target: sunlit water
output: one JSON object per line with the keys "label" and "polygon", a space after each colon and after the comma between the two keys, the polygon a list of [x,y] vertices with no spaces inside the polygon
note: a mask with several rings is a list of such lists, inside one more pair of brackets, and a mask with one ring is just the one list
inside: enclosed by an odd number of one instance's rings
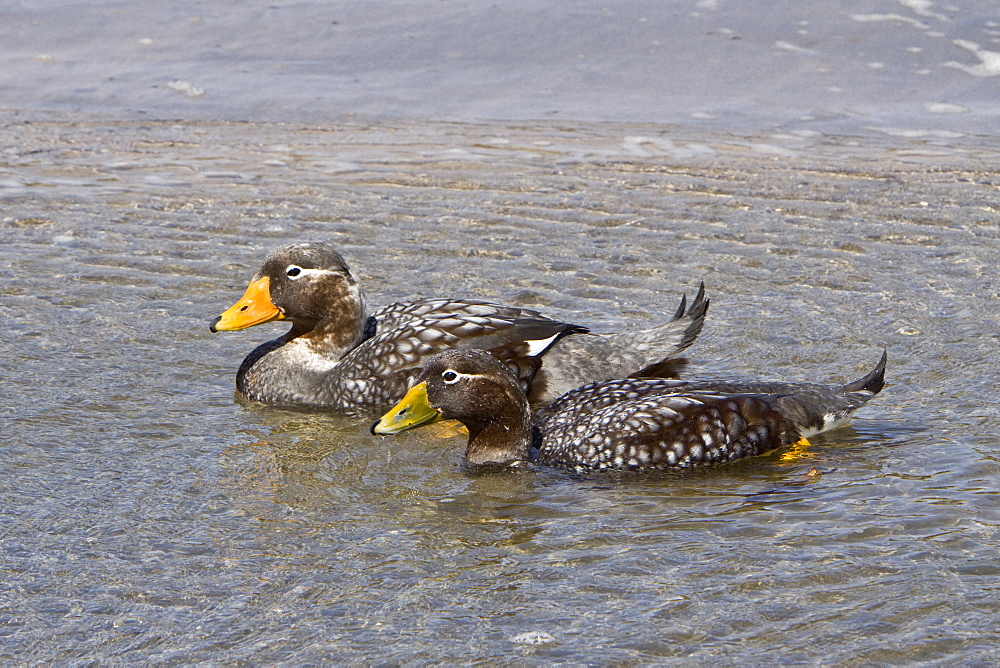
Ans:
{"label": "sunlit water", "polygon": [[[3,657],[22,660],[442,660],[745,660],[984,661],[997,658],[998,445],[996,173],[968,166],[994,157],[960,146],[927,160],[925,142],[868,143],[863,157],[846,141],[699,135],[692,141],[677,128],[582,124],[575,127],[435,124],[322,128],[237,124],[91,124],[69,121],[6,125],[2,311],[3,315]],[[860,376],[889,348],[889,386],[853,422],[797,456],[780,452],[736,465],[680,475],[580,476],[551,470],[480,476],[462,465],[462,436],[430,430],[388,440],[369,436],[365,421],[321,413],[246,406],[233,400],[233,374],[245,351],[281,328],[212,335],[207,323],[238,296],[268,248],[299,238],[328,240],[348,255],[376,305],[411,295],[466,295],[526,304],[607,332],[657,322],[703,279],[714,301],[705,332],[691,352],[693,375],[844,381]],[[766,140],[790,152],[779,160],[753,151]],[[634,154],[668,139],[677,150]]]}
{"label": "sunlit water", "polygon": [[[0,125],[0,454],[0,661],[32,663],[225,662],[406,662],[991,663],[999,660],[1000,440],[1000,280],[1000,150],[983,87],[963,95],[960,81],[997,81],[942,64],[956,56],[942,53],[918,99],[967,109],[918,105],[920,113],[818,115],[772,126],[745,121],[768,110],[743,100],[733,120],[717,109],[680,123],[615,122],[617,116],[643,120],[629,101],[593,120],[443,121],[398,117],[376,123],[343,116],[266,122],[265,102],[243,123],[221,106],[178,108],[210,100],[177,92],[147,122],[134,119],[140,106],[75,110],[79,97],[45,97],[67,81],[40,79],[37,97],[15,86],[17,104]],[[324,240],[338,247],[361,277],[373,306],[414,296],[470,296],[524,305],[607,332],[659,323],[703,280],[713,301],[704,333],[690,350],[690,375],[842,382],[862,376],[888,348],[887,388],[848,427],[815,439],[814,446],[685,474],[579,475],[553,470],[482,474],[462,464],[463,436],[444,426],[384,440],[368,434],[366,419],[242,404],[234,399],[234,373],[246,351],[283,330],[278,324],[214,335],[207,325],[238,297],[268,249],[299,240]],[[910,2],[883,9],[916,20],[850,18],[845,26],[889,25],[939,46],[993,29],[932,4]],[[819,53],[849,51],[818,15],[830,38],[819,45],[768,36]],[[544,118],[507,100],[499,117]],[[130,3],[89,3],[115,21]],[[699,16],[724,16],[725,3],[702,2]],[[816,73],[804,69],[790,91],[802,90]],[[141,61],[137,70],[157,81],[153,61]],[[897,65],[927,53],[901,50]],[[944,81],[956,98],[931,94]],[[782,46],[788,57],[817,57]],[[36,76],[20,65],[11,78]]]}
{"label": "sunlit water", "polygon": [[820,4],[782,0],[666,0],[610,3],[599,0],[570,0],[443,3],[438,0],[217,2],[190,0],[154,3],[137,0],[6,0],[0,7],[1,109],[83,109],[124,117],[341,122],[346,118],[597,120],[692,123],[730,130],[748,124],[769,129],[802,123],[811,128],[851,132],[863,127],[932,134],[995,133],[1000,124],[997,81],[1000,76],[1000,11],[985,0],[834,0]]}

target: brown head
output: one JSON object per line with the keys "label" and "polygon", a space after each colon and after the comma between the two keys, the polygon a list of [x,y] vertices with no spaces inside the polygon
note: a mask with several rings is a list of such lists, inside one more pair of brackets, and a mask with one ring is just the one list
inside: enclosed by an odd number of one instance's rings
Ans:
{"label": "brown head", "polygon": [[359,338],[364,319],[364,297],[358,282],[341,255],[328,245],[319,243],[300,243],[281,247],[268,254],[260,270],[252,279],[243,297],[229,309],[215,320],[211,327],[212,332],[238,330],[276,320],[290,320],[296,333],[305,334],[319,328],[325,337],[333,331],[343,346]]}
{"label": "brown head", "polygon": [[531,425],[529,404],[514,374],[490,353],[476,350],[450,350],[431,357],[415,384],[403,399],[372,426],[372,433],[383,435],[394,434],[445,419],[458,420],[469,429],[469,441],[466,452],[467,461],[474,464],[495,463],[505,464],[528,459],[531,434]]}

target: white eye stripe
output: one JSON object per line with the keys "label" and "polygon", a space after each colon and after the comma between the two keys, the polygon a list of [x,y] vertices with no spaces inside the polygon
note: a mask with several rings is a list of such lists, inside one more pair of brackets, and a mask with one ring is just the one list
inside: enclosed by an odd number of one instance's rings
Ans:
{"label": "white eye stripe", "polygon": [[314,269],[302,268],[301,266],[292,264],[287,267],[284,274],[291,280],[298,280],[304,277],[313,277],[333,273],[325,269]]}
{"label": "white eye stripe", "polygon": [[442,382],[448,385],[454,384],[463,379],[475,378],[482,377],[482,374],[471,374],[461,373],[451,369],[447,369],[441,373]]}

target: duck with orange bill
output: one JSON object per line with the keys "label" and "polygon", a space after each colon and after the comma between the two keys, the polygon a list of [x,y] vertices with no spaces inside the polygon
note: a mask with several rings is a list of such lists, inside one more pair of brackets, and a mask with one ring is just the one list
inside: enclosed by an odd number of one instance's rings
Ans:
{"label": "duck with orange bill", "polygon": [[240,330],[280,320],[292,324],[286,333],[255,348],[242,362],[235,378],[238,391],[244,398],[269,404],[300,405],[346,409],[389,406],[404,394],[431,355],[450,349],[487,349],[516,366],[529,358],[544,357],[545,363],[526,389],[532,401],[544,403],[581,384],[626,375],[637,369],[650,376],[675,377],[686,362],[678,357],[700,334],[709,303],[703,285],[690,305],[684,297],[670,320],[651,328],[608,335],[595,335],[585,326],[563,322],[533,310],[472,299],[422,299],[392,304],[368,314],[361,284],[338,251],[323,243],[301,243],[281,247],[269,253],[241,299],[212,323],[212,332]]}

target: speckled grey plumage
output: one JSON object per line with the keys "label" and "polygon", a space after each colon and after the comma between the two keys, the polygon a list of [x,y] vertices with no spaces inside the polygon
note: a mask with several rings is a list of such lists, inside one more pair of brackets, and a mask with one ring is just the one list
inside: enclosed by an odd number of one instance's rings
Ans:
{"label": "speckled grey plumage", "polygon": [[537,423],[551,429],[564,423],[574,421],[577,415],[592,413],[606,407],[644,398],[680,393],[705,393],[773,395],[772,403],[779,411],[793,421],[802,435],[806,436],[836,427],[883,389],[887,352],[884,353],[874,368],[864,377],[842,386],[831,386],[818,384],[736,380],[719,380],[619,379],[604,383],[590,383],[567,393],[538,411],[534,417]]}
{"label": "speckled grey plumage", "polygon": [[[531,417],[526,399],[517,389],[517,382],[505,366],[484,352],[451,350],[429,359],[417,381],[425,383],[427,401],[443,418],[463,421],[470,433],[466,456],[471,463],[512,463],[530,459],[545,464],[581,469],[635,470],[692,467],[716,464],[756,455],[796,441],[805,433],[832,428],[883,389],[886,353],[869,375],[843,386],[749,381],[674,381],[658,379],[629,378],[589,384],[564,395]],[[389,411],[374,427],[376,433],[391,433],[414,426],[405,421],[414,408],[402,404]]]}
{"label": "speckled grey plumage", "polygon": [[776,408],[772,395],[747,395],[704,392],[683,392],[663,395],[649,395],[609,405],[591,412],[572,411],[571,418],[538,424],[537,458],[540,463],[586,469],[634,469],[685,468],[722,463],[760,454],[798,440],[796,425]]}
{"label": "speckled grey plumage", "polygon": [[[589,334],[587,327],[557,321],[532,310],[467,299],[422,299],[386,306],[367,317],[362,289],[341,255],[325,244],[307,243],[282,247],[269,253],[254,280],[268,276],[272,300],[293,326],[289,332],[256,348],[245,358],[237,374],[237,389],[245,398],[270,404],[305,405],[343,409],[386,406],[401,397],[429,356],[450,348],[490,349],[502,355],[516,368],[528,350],[515,348],[519,342],[554,338],[545,355],[544,371],[535,375],[529,392],[534,400],[546,401],[584,382],[630,372],[665,357],[674,357],[691,344],[702,328],[708,303],[703,288],[689,309],[685,300],[669,322],[649,330],[607,337]],[[287,275],[290,267],[305,269],[293,279]],[[581,364],[581,358],[599,358],[600,364]]]}

